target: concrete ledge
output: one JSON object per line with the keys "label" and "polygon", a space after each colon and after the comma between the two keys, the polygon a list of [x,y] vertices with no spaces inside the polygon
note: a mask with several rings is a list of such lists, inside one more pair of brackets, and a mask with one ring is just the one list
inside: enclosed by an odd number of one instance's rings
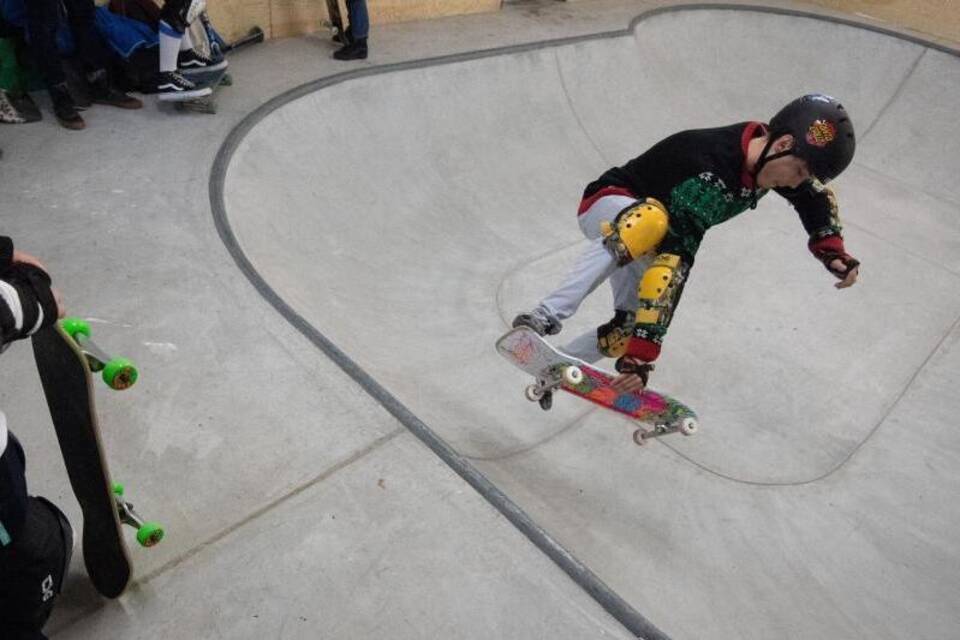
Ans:
{"label": "concrete ledge", "polygon": [[[280,38],[312,33],[320,29],[329,18],[325,2],[321,0],[222,0],[210,4],[208,9],[215,23],[227,38],[231,39],[244,34],[255,24],[263,28],[268,38]],[[439,17],[496,11],[501,7],[501,0],[368,0],[371,23],[376,24],[393,23]],[[346,15],[344,4],[341,0],[341,11]]]}

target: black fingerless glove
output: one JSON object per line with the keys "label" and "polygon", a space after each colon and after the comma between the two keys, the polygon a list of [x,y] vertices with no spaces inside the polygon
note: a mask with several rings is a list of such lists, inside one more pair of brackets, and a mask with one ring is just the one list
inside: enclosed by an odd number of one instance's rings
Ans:
{"label": "black fingerless glove", "polygon": [[[860,266],[860,262],[846,253],[842,237],[838,235],[829,235],[810,241],[809,248],[815,257],[823,263],[827,270],[840,280],[844,279],[851,270]],[[842,271],[835,269],[831,264],[836,260],[840,260],[846,268]]]}
{"label": "black fingerless glove", "polygon": [[634,374],[639,376],[643,382],[644,386],[647,386],[650,373],[655,369],[655,365],[648,363],[638,364],[631,359],[621,357],[616,360],[615,365],[615,369],[622,374]]}

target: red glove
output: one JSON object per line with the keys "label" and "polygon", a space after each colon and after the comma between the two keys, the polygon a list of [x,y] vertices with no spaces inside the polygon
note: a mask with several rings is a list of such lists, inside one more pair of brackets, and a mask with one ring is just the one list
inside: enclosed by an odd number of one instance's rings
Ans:
{"label": "red glove", "polygon": [[[835,277],[842,280],[848,275],[850,271],[859,266],[860,262],[845,252],[842,236],[832,234],[815,239],[811,239],[808,245],[811,252]],[[835,269],[832,264],[835,260],[840,260],[846,268],[842,271]]]}

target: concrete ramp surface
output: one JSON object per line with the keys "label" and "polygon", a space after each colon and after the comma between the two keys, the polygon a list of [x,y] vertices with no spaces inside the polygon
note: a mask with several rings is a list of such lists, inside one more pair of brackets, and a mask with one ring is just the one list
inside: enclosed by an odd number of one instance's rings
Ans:
{"label": "concrete ramp surface", "polygon": [[[960,437],[955,428],[960,409],[960,134],[960,60],[949,53],[887,34],[815,18],[745,9],[693,9],[644,15],[625,31],[349,73],[308,85],[275,100],[242,124],[221,159],[222,212],[239,249],[268,288],[478,469],[625,600],[673,638],[949,638],[960,628]],[[708,232],[651,385],[692,404],[701,414],[702,430],[695,438],[669,437],[640,450],[631,443],[629,423],[570,397],[559,397],[548,414],[522,398],[526,378],[497,356],[492,346],[516,312],[530,308],[558,282],[583,244],[574,216],[582,188],[609,167],[622,164],[673,131],[770,118],[786,101],[813,90],[840,97],[854,120],[860,145],[853,165],[836,183],[848,248],[863,264],[861,283],[843,292],[806,250],[806,236],[793,210],[773,193],[758,208]],[[561,339],[605,322],[611,314],[609,289],[603,286],[566,325]]]}

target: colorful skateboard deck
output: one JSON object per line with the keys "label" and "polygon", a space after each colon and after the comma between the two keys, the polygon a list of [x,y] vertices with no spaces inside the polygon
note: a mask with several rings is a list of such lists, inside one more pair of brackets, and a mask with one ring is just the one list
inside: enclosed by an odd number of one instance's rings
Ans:
{"label": "colorful skateboard deck", "polygon": [[671,397],[649,389],[631,393],[620,393],[612,388],[611,384],[616,375],[561,352],[528,327],[518,327],[507,332],[496,343],[497,351],[517,367],[535,378],[535,382],[527,387],[526,395],[529,400],[535,401],[558,388],[610,410],[620,413],[645,426],[638,428],[633,435],[638,445],[651,438],[677,432],[691,436],[698,428],[697,416],[693,410]]}
{"label": "colorful skateboard deck", "polygon": [[128,524],[138,529],[138,540],[143,547],[155,545],[163,536],[163,529],[153,523],[144,523],[133,510],[133,505],[123,499],[123,486],[112,483],[100,434],[94,400],[91,366],[104,372],[104,380],[115,389],[125,389],[136,381],[136,371],[128,361],[106,357],[92,342],[84,341],[81,335],[89,336],[89,328],[83,323],[64,322],[44,329],[33,336],[33,348],[37,367],[72,489],[81,508],[83,519],[82,544],[84,561],[88,574],[96,589],[104,596],[114,598],[123,593],[131,577],[131,562],[122,534],[122,524]]}

